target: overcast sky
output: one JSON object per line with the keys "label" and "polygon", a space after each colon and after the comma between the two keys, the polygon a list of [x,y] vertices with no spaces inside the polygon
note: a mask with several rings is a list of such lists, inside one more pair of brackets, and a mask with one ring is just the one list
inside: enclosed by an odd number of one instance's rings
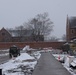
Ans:
{"label": "overcast sky", "polygon": [[66,33],[66,21],[67,15],[70,16],[76,16],[76,0],[0,0],[0,30],[2,27],[9,28],[14,28],[14,27],[22,25],[23,23],[28,21],[29,19],[34,17],[38,14],[46,12],[50,13],[49,14],[50,19],[54,22],[54,29],[53,27],[54,31],[53,30],[52,35],[59,37],[58,38],[62,37],[62,35]]}

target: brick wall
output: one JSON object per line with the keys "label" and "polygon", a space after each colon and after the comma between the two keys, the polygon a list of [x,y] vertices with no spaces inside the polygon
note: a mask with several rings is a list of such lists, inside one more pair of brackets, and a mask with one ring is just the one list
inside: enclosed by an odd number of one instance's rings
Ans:
{"label": "brick wall", "polygon": [[56,48],[60,48],[61,45],[65,43],[63,42],[26,42],[28,43],[24,42],[4,42],[6,43],[0,42],[0,49],[7,49],[11,47],[9,46],[16,45],[20,48],[22,48],[26,46],[27,45],[28,45],[32,48],[42,48],[51,47]]}

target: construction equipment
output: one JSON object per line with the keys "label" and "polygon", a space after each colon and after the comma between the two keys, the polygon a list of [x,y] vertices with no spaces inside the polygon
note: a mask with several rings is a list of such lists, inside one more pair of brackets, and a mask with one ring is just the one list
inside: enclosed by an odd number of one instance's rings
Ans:
{"label": "construction equipment", "polygon": [[9,52],[9,58],[16,57],[19,55],[20,55],[20,49],[16,46],[14,45],[10,47]]}

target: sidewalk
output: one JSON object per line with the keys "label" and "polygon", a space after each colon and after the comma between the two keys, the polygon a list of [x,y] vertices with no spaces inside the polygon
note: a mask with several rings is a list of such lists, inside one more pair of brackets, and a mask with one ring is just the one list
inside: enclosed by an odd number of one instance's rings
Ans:
{"label": "sidewalk", "polygon": [[52,55],[51,53],[42,53],[41,58],[39,60],[37,65],[36,66],[34,71],[32,75],[71,75],[62,65],[62,64],[55,59]]}

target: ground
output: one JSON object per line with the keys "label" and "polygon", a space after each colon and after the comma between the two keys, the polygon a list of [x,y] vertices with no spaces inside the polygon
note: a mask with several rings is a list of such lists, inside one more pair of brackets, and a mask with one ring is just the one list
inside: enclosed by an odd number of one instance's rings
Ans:
{"label": "ground", "polygon": [[[46,50],[37,51],[36,53],[36,51],[32,54],[31,55],[35,58],[35,62],[25,62],[28,61],[24,59],[26,58],[27,60],[26,56],[27,58],[26,54],[27,56],[28,54],[27,55],[25,50],[28,50],[25,48],[27,47],[23,48],[23,52],[22,50],[21,55],[23,57],[18,57],[17,60],[15,59],[10,60],[8,57],[8,50],[5,50],[5,52],[2,52],[1,50],[0,54],[1,52],[0,57],[0,65],[1,63],[0,68],[2,68],[4,74],[5,73],[7,75],[11,75],[9,74],[14,75],[19,75],[17,74],[22,75],[24,75],[24,72],[21,72],[22,68],[29,65],[30,67],[34,68],[36,64],[38,67],[34,69],[33,75],[37,75],[35,74],[41,75],[39,74],[44,75],[48,75],[52,74],[53,75],[54,72],[54,74],[55,75],[55,73],[58,73],[56,75],[60,75],[64,74],[67,75],[65,74],[70,75],[71,72],[72,75],[76,75],[75,72],[76,71],[71,69],[67,66],[65,65],[68,65],[68,62],[66,64],[62,63],[60,63],[56,58],[55,60],[56,56],[57,55],[53,56],[54,55],[49,53],[55,50],[55,49],[50,50],[50,49],[47,48]],[[41,74],[41,70],[43,69],[43,74]],[[38,68],[37,72],[35,72],[37,68]],[[31,49],[27,49],[30,50],[34,50],[30,48]],[[65,70],[63,67],[63,66],[66,68]],[[57,57],[59,55],[58,53]],[[40,63],[40,65],[37,64]],[[41,55],[42,53],[42,57]],[[68,59],[66,60],[68,61]],[[34,61],[33,59],[32,61]],[[58,63],[58,67],[57,65]],[[11,68],[10,66],[11,64]],[[53,62],[55,63],[52,63]],[[25,69],[24,70],[25,72]]]}

